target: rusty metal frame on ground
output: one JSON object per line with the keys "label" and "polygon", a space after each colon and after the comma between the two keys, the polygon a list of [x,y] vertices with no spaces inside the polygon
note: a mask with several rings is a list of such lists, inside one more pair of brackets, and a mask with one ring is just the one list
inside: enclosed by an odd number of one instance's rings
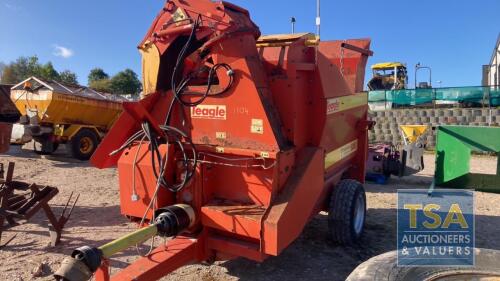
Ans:
{"label": "rusty metal frame on ground", "polygon": [[[0,177],[0,240],[3,231],[11,227],[18,226],[20,222],[27,221],[33,217],[42,208],[50,224],[49,230],[51,241],[51,246],[56,246],[60,241],[62,230],[69,219],[76,204],[80,196],[77,195],[70,207],[68,213],[66,214],[68,208],[73,197],[72,192],[59,218],[57,218],[48,203],[60,192],[57,188],[48,186],[39,186],[35,184],[29,184],[21,182],[13,181],[14,168],[15,164],[11,161],[8,166],[5,178]],[[8,245],[16,236],[12,236],[5,243],[0,244],[0,248]],[[8,226],[4,228],[4,222],[7,222]],[[3,171],[3,164],[0,168]]]}

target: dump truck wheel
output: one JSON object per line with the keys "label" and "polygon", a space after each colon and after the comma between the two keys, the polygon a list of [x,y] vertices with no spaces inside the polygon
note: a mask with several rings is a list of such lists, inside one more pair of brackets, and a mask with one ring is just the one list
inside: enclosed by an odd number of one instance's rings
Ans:
{"label": "dump truck wheel", "polygon": [[92,155],[96,149],[98,145],[99,139],[95,132],[89,129],[82,129],[70,140],[70,148],[72,156],[73,157],[80,160],[89,160]]}
{"label": "dump truck wheel", "polygon": [[49,155],[56,151],[58,147],[58,145],[60,144],[51,142],[48,140],[44,140],[41,142],[33,141],[34,146],[33,148],[34,152],[40,155]]}
{"label": "dump truck wheel", "polygon": [[328,225],[331,239],[339,244],[350,245],[354,243],[359,239],[363,232],[366,212],[366,195],[362,184],[355,180],[348,179],[340,181],[334,189],[331,197],[328,220]]}
{"label": "dump truck wheel", "polygon": [[397,251],[386,253],[372,258],[358,266],[349,276],[345,281],[408,281],[433,280],[437,281],[444,280],[448,281],[473,280],[482,280],[486,281],[499,280],[500,276],[500,267],[497,266],[500,259],[500,251],[496,250],[484,249],[475,248],[476,260],[476,266],[464,268],[452,267],[397,267]]}

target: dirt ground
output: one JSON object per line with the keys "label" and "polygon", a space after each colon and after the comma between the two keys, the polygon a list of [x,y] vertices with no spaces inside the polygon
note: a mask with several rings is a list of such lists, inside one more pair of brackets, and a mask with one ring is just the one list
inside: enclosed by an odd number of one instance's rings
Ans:
{"label": "dirt ground", "polygon": [[[0,155],[0,163],[16,161],[15,179],[19,180],[58,187],[61,193],[51,202],[56,213],[60,213],[67,197],[72,191],[80,193],[81,197],[73,214],[65,229],[61,244],[56,247],[50,247],[46,219],[41,213],[34,217],[29,224],[21,225],[4,232],[2,241],[17,234],[12,243],[0,250],[0,280],[51,280],[51,274],[59,267],[59,262],[75,248],[85,245],[101,245],[135,229],[135,225],[128,222],[119,212],[118,185],[115,169],[101,170],[90,167],[88,163],[79,162],[58,156],[47,159],[26,151],[21,151],[19,147],[13,147],[7,155]],[[327,240],[327,216],[321,213],[307,226],[301,237],[290,246],[281,256],[270,258],[261,264],[243,259],[221,262],[211,265],[195,265],[185,266],[161,280],[203,280],[207,281],[226,280],[344,280],[356,266],[373,256],[396,249],[396,190],[406,188],[426,188],[431,184],[434,167],[434,155],[425,155],[426,169],[418,174],[407,178],[394,179],[387,185],[366,184],[368,207],[366,231],[358,245],[354,247],[343,247],[333,244]],[[477,192],[476,198],[476,238],[478,247],[500,249],[500,239],[498,235],[500,222],[500,195]],[[489,157],[474,157],[471,164],[475,172],[491,173],[496,170],[496,159]],[[137,258],[137,250],[131,250],[112,259],[112,266],[122,268]]]}

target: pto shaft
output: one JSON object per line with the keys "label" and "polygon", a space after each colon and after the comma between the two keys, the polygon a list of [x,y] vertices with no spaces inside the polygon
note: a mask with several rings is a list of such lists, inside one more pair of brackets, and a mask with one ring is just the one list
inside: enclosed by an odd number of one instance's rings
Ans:
{"label": "pto shaft", "polygon": [[119,253],[125,250],[134,245],[140,244],[152,238],[158,234],[158,228],[156,223],[147,227],[138,230],[118,239],[108,243],[98,248],[102,254],[102,258],[109,258],[115,254]]}
{"label": "pto shaft", "polygon": [[141,244],[157,235],[164,237],[172,237],[193,226],[195,219],[195,213],[191,206],[180,204],[161,209],[156,212],[156,219],[154,223],[149,226],[145,227],[97,248],[85,246],[74,250],[71,256],[63,260],[61,267],[56,272],[54,276],[56,280],[73,281],[88,281],[100,266],[102,261],[135,245]]}

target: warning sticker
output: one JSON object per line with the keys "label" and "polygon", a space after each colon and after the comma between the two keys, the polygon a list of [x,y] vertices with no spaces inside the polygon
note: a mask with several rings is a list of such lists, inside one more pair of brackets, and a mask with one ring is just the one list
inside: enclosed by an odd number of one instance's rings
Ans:
{"label": "warning sticker", "polygon": [[259,134],[263,134],[264,133],[263,124],[263,120],[261,119],[252,119],[251,129],[251,133]]}
{"label": "warning sticker", "polygon": [[227,136],[226,132],[216,132],[216,139],[226,139],[227,137]]}
{"label": "warning sticker", "polygon": [[174,14],[172,16],[173,21],[175,22],[177,26],[181,24],[179,23],[187,18],[187,17],[181,8],[178,8]]}

